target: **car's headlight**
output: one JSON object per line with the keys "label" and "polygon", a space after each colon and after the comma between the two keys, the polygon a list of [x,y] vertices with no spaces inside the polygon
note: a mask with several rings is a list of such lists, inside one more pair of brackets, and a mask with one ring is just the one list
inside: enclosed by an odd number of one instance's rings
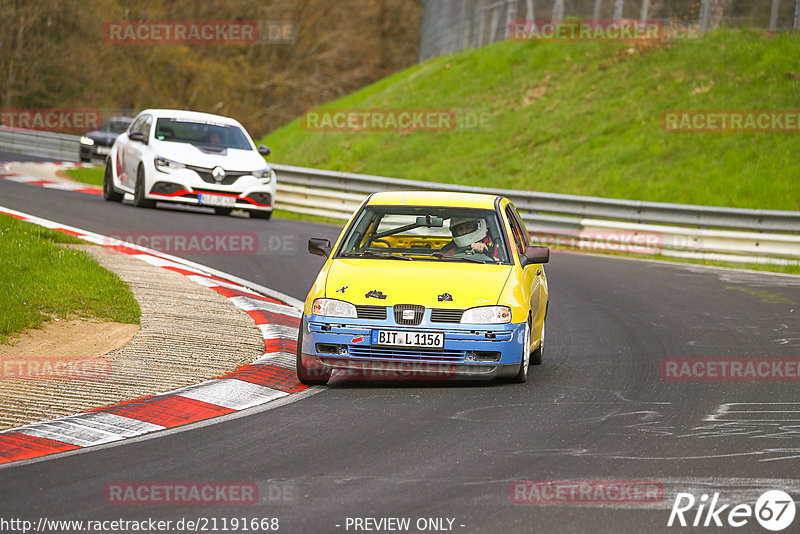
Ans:
{"label": "car's headlight", "polygon": [[269,183],[272,179],[274,175],[274,171],[269,168],[261,170],[252,173],[255,178],[261,179],[265,181],[265,183]]}
{"label": "car's headlight", "polygon": [[322,298],[314,300],[312,307],[312,311],[314,315],[318,315],[330,317],[357,318],[355,305],[341,300]]}
{"label": "car's headlight", "polygon": [[185,165],[159,156],[154,158],[155,167],[161,169],[180,169],[185,168]]}
{"label": "car's headlight", "polygon": [[511,311],[509,307],[503,306],[484,306],[467,309],[463,314],[460,322],[471,324],[498,324],[509,323],[511,320]]}
{"label": "car's headlight", "polygon": [[94,140],[88,137],[84,136],[83,135],[80,139],[80,143],[84,145],[91,146],[95,144]]}

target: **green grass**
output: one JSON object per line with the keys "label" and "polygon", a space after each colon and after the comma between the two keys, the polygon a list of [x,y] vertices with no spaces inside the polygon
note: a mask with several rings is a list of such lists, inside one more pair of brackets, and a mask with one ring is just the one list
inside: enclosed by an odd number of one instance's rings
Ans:
{"label": "green grass", "polygon": [[0,343],[10,343],[14,335],[29,328],[37,328],[54,317],[60,318],[89,317],[132,324],[139,323],[140,309],[128,286],[114,274],[104,269],[86,253],[68,248],[64,244],[84,242],[66,234],[21,221],[4,214],[0,214],[0,296]]}
{"label": "green grass", "polygon": [[683,38],[648,48],[604,43],[534,43],[504,42],[439,58],[410,68],[321,107],[327,109],[413,108],[454,109],[491,118],[489,131],[411,132],[307,132],[300,118],[270,133],[263,139],[281,163],[429,181],[616,198],[732,207],[800,210],[800,133],[675,133],[662,130],[661,114],[668,110],[800,109],[800,34],[783,33],[772,36],[756,30],[719,30],[698,38]]}
{"label": "green grass", "polygon": [[67,169],[66,172],[69,177],[76,181],[97,186],[103,186],[104,171],[104,167],[85,167],[83,168]]}

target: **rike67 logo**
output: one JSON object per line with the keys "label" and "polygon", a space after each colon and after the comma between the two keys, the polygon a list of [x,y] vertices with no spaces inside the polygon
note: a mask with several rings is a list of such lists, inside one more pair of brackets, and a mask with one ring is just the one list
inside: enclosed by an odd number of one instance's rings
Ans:
{"label": "rike67 logo", "polygon": [[734,506],[730,504],[718,505],[719,493],[715,492],[709,502],[709,495],[703,494],[698,501],[692,493],[677,493],[670,515],[667,526],[697,527],[724,526],[735,528],[747,525],[754,517],[763,528],[772,531],[782,531],[792,524],[796,513],[796,507],[792,497],[783,491],[777,490],[771,490],[762,494],[757,500],[754,508],[749,504],[738,504]]}

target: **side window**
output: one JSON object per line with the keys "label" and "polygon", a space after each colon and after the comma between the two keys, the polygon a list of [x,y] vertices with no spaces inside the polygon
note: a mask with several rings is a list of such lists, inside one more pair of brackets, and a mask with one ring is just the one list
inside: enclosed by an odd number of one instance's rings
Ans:
{"label": "side window", "polygon": [[149,140],[152,124],[152,117],[148,115],[148,116],[145,117],[145,120],[142,127],[142,131],[144,135],[145,140]]}
{"label": "side window", "polygon": [[129,132],[132,133],[140,131],[142,131],[142,127],[147,116],[141,116],[134,121],[130,127]]}
{"label": "side window", "polygon": [[519,226],[514,217],[512,213],[513,213],[511,206],[506,206],[506,215],[509,221],[511,228],[517,255],[518,254],[523,254],[525,249],[523,243],[523,239],[520,231]]}
{"label": "side window", "polygon": [[511,213],[511,219],[516,222],[519,231],[522,237],[522,242],[524,247],[523,252],[527,247],[531,245],[530,235],[526,228],[524,223],[521,218],[519,214],[513,206],[514,205],[509,205]]}

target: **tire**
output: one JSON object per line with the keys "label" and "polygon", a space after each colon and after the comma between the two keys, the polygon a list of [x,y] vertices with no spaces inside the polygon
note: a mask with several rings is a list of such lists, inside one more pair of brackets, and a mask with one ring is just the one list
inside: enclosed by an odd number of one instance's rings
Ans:
{"label": "tire", "polygon": [[531,357],[531,352],[530,348],[531,344],[531,321],[530,317],[526,324],[525,336],[523,342],[523,351],[518,374],[513,377],[512,381],[518,383],[526,383]]}
{"label": "tire", "polygon": [[329,370],[319,369],[310,369],[304,366],[302,359],[302,350],[303,334],[306,321],[305,316],[303,316],[298,334],[296,354],[296,369],[298,378],[301,383],[309,386],[318,385],[326,385],[332,373]]}
{"label": "tire", "polygon": [[111,161],[106,162],[103,184],[103,197],[105,201],[121,202],[124,195],[116,191],[113,184],[112,165]]}
{"label": "tire", "polygon": [[543,321],[541,333],[541,339],[539,347],[531,353],[531,365],[541,365],[542,363],[543,348],[545,331],[545,325],[546,321]]}
{"label": "tire", "polygon": [[134,207],[141,208],[153,208],[155,205],[155,201],[145,198],[144,186],[145,188],[144,172],[143,165],[139,165],[137,172],[137,177],[133,203]]}
{"label": "tire", "polygon": [[266,211],[259,211],[251,210],[250,212],[249,210],[250,218],[257,219],[263,219],[268,220],[270,219],[272,215],[272,211],[264,212]]}
{"label": "tire", "polygon": [[218,207],[213,207],[214,211],[216,215],[225,216],[230,215],[233,210],[233,208]]}

